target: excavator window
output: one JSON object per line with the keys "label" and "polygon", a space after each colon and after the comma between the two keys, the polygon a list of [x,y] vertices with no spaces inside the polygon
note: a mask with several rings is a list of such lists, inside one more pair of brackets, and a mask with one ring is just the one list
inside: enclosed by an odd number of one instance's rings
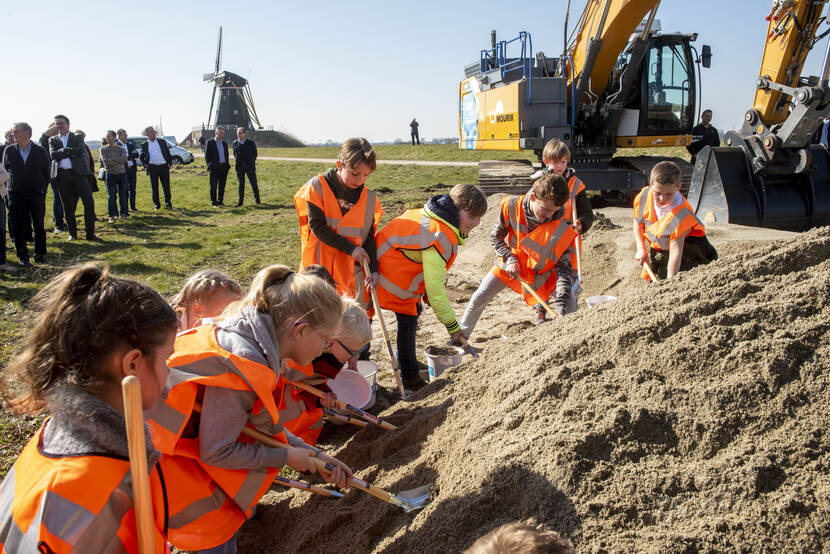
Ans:
{"label": "excavator window", "polygon": [[693,62],[688,42],[673,42],[655,41],[647,53],[642,80],[640,135],[671,135],[688,133],[693,125],[693,116],[695,101],[695,78]]}

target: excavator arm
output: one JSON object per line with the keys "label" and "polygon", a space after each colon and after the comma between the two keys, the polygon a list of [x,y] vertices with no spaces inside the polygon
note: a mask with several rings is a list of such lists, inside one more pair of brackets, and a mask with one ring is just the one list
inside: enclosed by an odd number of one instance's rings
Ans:
{"label": "excavator arm", "polygon": [[803,77],[801,73],[808,53],[815,44],[818,29],[827,0],[775,0],[770,11],[761,66],[753,108],[746,112],[742,129],[725,134],[726,147],[706,147],[698,155],[692,176],[688,200],[705,221],[717,221],[797,231],[830,223],[830,157],[825,146],[808,144],[830,109],[830,89],[827,84],[830,73],[830,47],[826,53],[822,76]]}

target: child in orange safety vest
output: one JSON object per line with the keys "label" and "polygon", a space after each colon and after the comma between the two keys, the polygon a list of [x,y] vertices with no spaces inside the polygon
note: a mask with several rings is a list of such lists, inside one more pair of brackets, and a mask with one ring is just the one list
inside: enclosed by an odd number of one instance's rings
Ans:
{"label": "child in orange safety vest", "polygon": [[[2,394],[13,409],[30,415],[46,411],[50,416],[30,440],[0,486],[0,551],[6,553],[139,552],[133,489],[120,381],[130,374],[140,379],[142,408],[148,409],[157,401],[165,385],[168,371],[165,361],[172,352],[177,322],[176,314],[157,292],[137,282],[112,276],[105,267],[88,264],[65,271],[40,290],[33,302],[40,312],[26,340],[25,348],[6,368],[2,378]],[[170,552],[166,540],[168,522],[166,478],[158,462],[161,455],[151,444],[149,433],[145,434],[151,496],[154,552]]]}
{"label": "child in orange safety vest", "polygon": [[[633,231],[636,249],[635,260],[640,266],[647,262],[660,279],[675,277],[679,271],[686,271],[700,264],[706,264],[717,259],[717,253],[706,237],[704,225],[696,216],[692,208],[680,192],[681,182],[681,170],[674,162],[664,161],[655,165],[650,173],[649,186],[644,187],[634,200],[634,212]],[[641,277],[651,280],[644,268]]]}
{"label": "child in orange safety vest", "polygon": [[[582,237],[592,226],[594,217],[590,201],[587,196],[585,184],[577,177],[573,168],[568,167],[571,154],[569,148],[563,141],[554,138],[547,142],[542,153],[543,169],[531,176],[531,181],[546,173],[553,173],[563,176],[567,182],[569,192],[568,199],[564,206],[563,218],[571,224],[579,235],[577,239],[580,249],[582,244]],[[565,313],[572,313],[578,309],[578,299],[575,291],[572,289]],[[576,253],[575,248],[571,253],[571,265],[574,272],[578,270]],[[563,295],[567,292],[563,289],[557,289],[557,295]],[[579,217],[574,217],[575,213]]]}
{"label": "child in orange safety vest", "polygon": [[[372,337],[371,325],[365,311],[355,299],[343,298],[344,306],[340,330],[333,338],[329,349],[312,361],[310,369],[305,369],[303,377],[295,373],[302,381],[309,379],[334,379],[346,363],[354,363],[362,349],[369,343]],[[312,446],[316,444],[323,427],[323,408],[335,408],[336,395],[323,383],[314,386],[327,394],[323,400],[313,394],[294,387],[290,381],[283,380],[282,398],[279,402],[280,417],[284,422],[285,428]]]}
{"label": "child in orange safety vest", "polygon": [[[177,335],[174,354],[168,359],[170,373],[164,398],[147,413],[155,445],[165,455],[162,462],[168,484],[170,521],[168,539],[175,547],[190,551],[221,548],[221,552],[235,552],[237,533],[244,522],[253,515],[257,502],[267,491],[282,467],[288,465],[299,471],[316,471],[312,457],[322,458],[333,467],[327,480],[343,487],[352,471],[335,459],[310,446],[284,429],[280,416],[279,391],[281,379],[296,380],[303,376],[283,363],[290,359],[301,369],[330,347],[338,332],[344,303],[333,288],[315,276],[296,274],[283,265],[273,265],[258,272],[246,297],[228,306],[214,322]],[[241,432],[248,426],[292,446],[288,448],[270,446],[253,440]]]}
{"label": "child in orange safety vest", "polygon": [[[467,338],[471,335],[487,304],[506,286],[523,296],[527,304],[535,308],[536,316],[533,323],[538,324],[545,320],[545,309],[532,294],[525,290],[520,280],[531,287],[544,300],[557,291],[554,308],[560,315],[564,315],[569,301],[573,275],[569,253],[578,234],[563,217],[563,208],[569,193],[566,181],[558,174],[548,173],[536,180],[528,194],[517,196],[505,197],[502,202],[499,220],[490,236],[491,242],[499,258],[496,264],[486,276],[468,303],[461,321],[461,329]],[[558,294],[560,290],[565,291],[562,295]]]}
{"label": "child in orange safety vest", "polygon": [[[365,187],[366,178],[376,169],[376,155],[370,143],[365,138],[350,138],[342,143],[335,168],[314,177],[301,187],[293,198],[299,221],[301,245],[301,269],[313,264],[320,264],[329,271],[336,283],[338,293],[354,297],[370,312],[371,303],[368,288],[369,284],[376,285],[378,276],[378,265],[374,237],[383,212],[376,193]],[[363,262],[369,265],[371,276],[364,275]]]}
{"label": "child in orange safety vest", "polygon": [[229,303],[241,299],[243,295],[242,289],[236,281],[218,270],[206,269],[196,273],[189,278],[180,292],[175,295],[170,303],[173,308],[179,316],[179,331],[185,331],[206,322],[211,322],[213,318],[218,317]]}
{"label": "child in orange safety vest", "polygon": [[416,358],[415,343],[418,318],[421,312],[421,298],[425,299],[431,306],[436,316],[446,327],[453,341],[461,342],[463,335],[445,291],[444,285],[447,271],[455,260],[459,245],[463,245],[466,237],[479,223],[487,208],[487,201],[483,191],[474,185],[460,184],[452,188],[450,193],[431,197],[423,208],[408,210],[388,223],[376,236],[380,273],[378,299],[382,308],[395,312],[398,326],[397,337],[398,361],[404,386],[411,390],[417,390],[427,384],[419,375],[420,366]]}

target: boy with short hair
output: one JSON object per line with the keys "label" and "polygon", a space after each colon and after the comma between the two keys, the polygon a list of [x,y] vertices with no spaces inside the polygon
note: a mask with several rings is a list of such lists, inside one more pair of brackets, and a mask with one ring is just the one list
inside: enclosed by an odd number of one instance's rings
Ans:
{"label": "boy with short hair", "polygon": [[[655,165],[651,172],[648,186],[644,187],[634,200],[633,213],[633,231],[636,249],[635,260],[640,266],[648,262],[657,276],[662,279],[674,277],[677,273],[717,259],[717,252],[705,236],[705,228],[681,193],[681,170],[674,162],[664,161]],[[642,278],[651,280],[644,268]]]}
{"label": "boy with short hair", "polygon": [[431,197],[422,209],[410,209],[391,221],[376,234],[376,242],[380,274],[377,292],[381,307],[395,312],[398,324],[397,341],[397,356],[404,386],[411,390],[418,390],[427,383],[418,374],[420,368],[415,353],[415,342],[418,318],[422,310],[421,297],[430,304],[439,320],[445,325],[453,341],[462,342],[463,336],[444,286],[447,271],[455,260],[459,246],[479,223],[487,208],[486,196],[477,186],[462,183],[452,188],[450,193]]}
{"label": "boy with short hair", "polygon": [[574,276],[569,255],[577,233],[562,217],[569,193],[567,184],[562,176],[554,173],[548,173],[536,180],[527,195],[507,197],[502,200],[500,217],[490,236],[491,243],[499,258],[496,264],[485,277],[467,305],[461,324],[461,329],[466,337],[470,337],[486,305],[506,286],[523,296],[527,304],[534,307],[536,314],[533,322],[537,325],[545,321],[546,310],[534,296],[523,288],[521,280],[531,287],[545,301],[555,291],[554,308],[560,316],[567,313]]}
{"label": "boy with short hair", "polygon": [[562,537],[548,526],[537,522],[533,517],[521,521],[517,521],[500,526],[477,540],[464,554],[575,554],[575,549],[570,541]]}
{"label": "boy with short hair", "polygon": [[[571,154],[567,145],[559,139],[552,139],[546,143],[542,153],[542,160],[545,167],[542,171],[546,173],[554,173],[563,176],[567,182],[569,190],[569,194],[563,217],[571,223],[580,235],[586,233],[592,225],[594,218],[590,202],[585,191],[585,185],[575,174],[575,170],[568,167]],[[573,221],[573,207],[575,203],[579,220]]]}

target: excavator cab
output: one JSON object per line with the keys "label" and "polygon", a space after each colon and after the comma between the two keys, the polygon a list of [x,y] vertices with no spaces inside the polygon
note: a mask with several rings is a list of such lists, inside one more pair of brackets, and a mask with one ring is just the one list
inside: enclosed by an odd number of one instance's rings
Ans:
{"label": "excavator cab", "polygon": [[[654,34],[649,37],[648,48],[644,54],[640,66],[640,77],[625,98],[625,102],[617,128],[616,144],[620,147],[666,146],[670,145],[685,146],[689,141],[689,135],[694,124],[697,95],[697,83],[691,42],[697,38],[695,34]],[[614,78],[618,80],[631,62],[632,52],[636,46],[632,41],[615,64]]]}

